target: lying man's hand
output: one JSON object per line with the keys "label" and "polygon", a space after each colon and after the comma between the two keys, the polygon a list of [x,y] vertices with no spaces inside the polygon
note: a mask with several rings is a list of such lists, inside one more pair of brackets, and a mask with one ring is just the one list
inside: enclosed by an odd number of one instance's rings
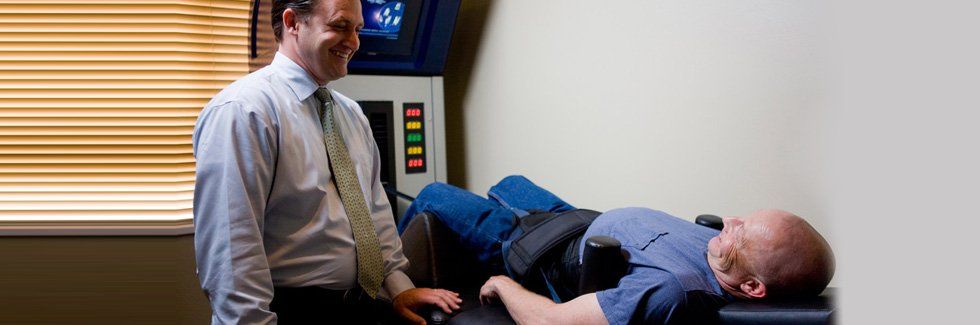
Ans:
{"label": "lying man's hand", "polygon": [[481,304],[487,304],[491,303],[493,299],[499,298],[499,286],[503,285],[516,284],[513,280],[506,276],[498,275],[489,278],[481,288],[480,291],[480,300]]}
{"label": "lying man's hand", "polygon": [[504,304],[508,312],[517,324],[609,324],[602,311],[597,299],[594,293],[583,295],[564,303],[556,303],[550,299],[527,290],[509,277],[497,275],[488,279],[480,290],[481,303],[488,303],[494,299],[500,299]]}
{"label": "lying man's hand", "polygon": [[425,324],[425,320],[415,312],[420,308],[429,305],[434,305],[440,307],[447,315],[460,308],[459,304],[462,303],[458,293],[443,289],[419,288],[414,288],[405,291],[396,296],[393,301],[393,307],[396,313],[404,319],[416,324]]}

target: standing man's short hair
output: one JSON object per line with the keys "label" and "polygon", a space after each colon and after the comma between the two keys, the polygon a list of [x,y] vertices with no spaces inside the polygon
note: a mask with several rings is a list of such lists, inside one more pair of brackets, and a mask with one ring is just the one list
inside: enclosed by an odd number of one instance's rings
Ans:
{"label": "standing man's short hair", "polygon": [[271,23],[275,37],[277,42],[281,42],[283,22],[282,23],[283,12],[288,8],[292,8],[297,13],[297,17],[304,20],[308,18],[310,14],[319,2],[319,0],[273,0],[271,14],[272,16]]}

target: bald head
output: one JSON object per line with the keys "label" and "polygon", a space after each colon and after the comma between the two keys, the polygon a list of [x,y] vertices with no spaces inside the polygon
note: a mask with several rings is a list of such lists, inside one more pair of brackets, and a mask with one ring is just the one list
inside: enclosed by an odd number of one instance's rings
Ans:
{"label": "bald head", "polygon": [[789,212],[773,209],[756,211],[743,218],[725,218],[725,227],[720,235],[709,242],[708,260],[719,282],[726,291],[738,297],[750,299],[758,298],[812,295],[819,294],[828,284],[834,273],[834,257],[829,245],[823,237],[803,219]]}

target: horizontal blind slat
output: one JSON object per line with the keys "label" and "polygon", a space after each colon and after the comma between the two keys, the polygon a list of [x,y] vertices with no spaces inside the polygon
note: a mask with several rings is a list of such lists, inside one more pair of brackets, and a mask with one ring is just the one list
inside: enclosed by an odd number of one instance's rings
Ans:
{"label": "horizontal blind slat", "polygon": [[89,183],[85,182],[79,183],[66,182],[56,183],[20,183],[16,184],[0,183],[0,193],[30,193],[65,192],[86,193],[117,192],[121,190],[132,192],[172,193],[194,190],[194,181],[187,181],[185,182],[157,183],[151,182],[117,182]]}
{"label": "horizontal blind slat", "polygon": [[98,164],[102,163],[109,164],[115,163],[138,164],[157,163],[161,162],[176,163],[194,163],[194,156],[190,154],[164,154],[150,155],[146,154],[122,155],[111,155],[81,154],[71,155],[63,154],[61,155],[6,155],[0,159],[0,164],[64,164],[68,163],[77,164]]}
{"label": "horizontal blind slat", "polygon": [[192,213],[192,209],[162,210],[100,210],[52,211],[40,210],[18,211],[6,211],[0,215],[0,221],[6,221],[5,224],[16,224],[17,221],[41,222],[50,221],[54,222],[69,221],[98,221],[113,222],[109,225],[116,225],[122,222],[131,222],[165,220],[185,220],[191,217]]}
{"label": "horizontal blind slat", "polygon": [[192,153],[192,144],[175,145],[171,144],[155,145],[147,145],[143,144],[135,145],[79,145],[57,144],[49,146],[27,145],[5,145],[0,145],[0,155],[4,155],[9,156],[23,154],[52,155],[91,154],[107,154],[118,155],[141,154],[187,154]]}
{"label": "horizontal blind slat", "polygon": [[122,182],[151,183],[177,183],[191,181],[195,180],[193,172],[174,172],[166,174],[129,173],[118,172],[114,173],[91,173],[83,174],[61,173],[27,173],[7,174],[0,176],[0,183],[118,183]]}

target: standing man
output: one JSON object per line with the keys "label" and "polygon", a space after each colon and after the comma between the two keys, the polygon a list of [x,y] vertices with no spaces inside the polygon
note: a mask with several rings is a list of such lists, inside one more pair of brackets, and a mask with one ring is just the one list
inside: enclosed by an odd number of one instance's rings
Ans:
{"label": "standing man", "polygon": [[358,33],[364,23],[359,0],[275,0],[272,9],[272,24],[280,48],[271,64],[231,84],[212,99],[200,114],[193,136],[197,170],[194,204],[195,246],[200,281],[213,309],[213,324],[337,323],[350,324],[376,323],[391,311],[382,301],[390,300],[396,315],[418,324],[424,320],[412,311],[431,304],[450,312],[461,302],[455,292],[439,289],[415,288],[404,272],[408,262],[402,252],[390,207],[380,183],[380,157],[368,123],[356,102],[324,86],[347,75],[347,63],[359,46]]}

